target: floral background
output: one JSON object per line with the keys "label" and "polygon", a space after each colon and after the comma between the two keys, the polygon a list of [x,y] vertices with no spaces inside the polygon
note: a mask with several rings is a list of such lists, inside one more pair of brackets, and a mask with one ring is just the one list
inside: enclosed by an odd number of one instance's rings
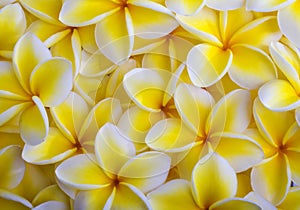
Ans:
{"label": "floral background", "polygon": [[0,0],[0,209],[37,210],[150,209],[164,210],[189,209],[244,210],[253,209],[274,210],[278,209],[289,210],[300,209],[300,80],[300,0],[136,0]]}

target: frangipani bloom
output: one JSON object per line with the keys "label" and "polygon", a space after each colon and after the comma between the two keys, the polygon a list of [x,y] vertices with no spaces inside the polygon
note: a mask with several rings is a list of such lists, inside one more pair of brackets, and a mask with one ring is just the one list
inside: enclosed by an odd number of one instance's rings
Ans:
{"label": "frangipani bloom", "polygon": [[296,118],[298,123],[300,124],[300,111],[298,107],[300,107],[300,99],[299,95],[300,91],[300,78],[299,80],[300,72],[300,52],[297,48],[290,44],[289,45],[285,45],[279,42],[275,42],[270,44],[270,52],[273,59],[287,79],[288,80],[280,79],[270,81],[264,85],[259,89],[259,97],[262,103],[269,109],[276,111],[286,111],[296,109]]}
{"label": "frangipani bloom", "polygon": [[264,151],[266,159],[257,165],[253,167],[251,174],[251,183],[253,190],[262,196],[267,200],[276,206],[280,204],[285,198],[288,192],[292,179],[296,184],[300,184],[300,170],[299,166],[300,148],[299,141],[300,129],[293,117],[293,113],[289,112],[273,112],[263,106],[257,98],[254,103],[254,116],[259,132],[252,132],[252,136],[261,146]]}
{"label": "frangipani bloom", "polygon": [[178,24],[170,10],[155,1],[143,0],[119,0],[115,1],[109,0],[98,1],[88,0],[66,0],[63,3],[59,18],[64,24],[77,27],[82,26],[86,26],[96,24],[95,33],[96,42],[99,48],[103,53],[105,55],[115,63],[119,63],[129,58],[132,52],[134,39],[134,35],[147,38],[156,38],[166,35],[178,26]]}
{"label": "frangipani bloom", "polygon": [[[176,89],[174,97],[176,107],[180,115],[181,119],[166,119],[159,122],[152,127],[146,137],[146,142],[150,148],[168,153],[189,152],[185,158],[177,160],[179,163],[178,168],[180,176],[189,179],[191,171],[201,156],[206,155],[205,151],[201,153],[202,147],[209,142],[215,151],[226,159],[238,173],[239,172],[246,170],[263,159],[263,153],[258,144],[248,137],[240,133],[246,129],[250,122],[251,116],[251,104],[250,93],[245,90],[235,90],[226,95],[215,104],[214,100],[208,91],[195,86],[182,83]],[[238,145],[236,148],[229,145]]]}
{"label": "frangipani bloom", "polygon": [[21,113],[20,120],[20,134],[23,140],[29,144],[38,144],[47,136],[49,129],[49,125],[47,113],[45,107],[53,107],[62,103],[67,97],[70,92],[73,85],[72,68],[71,62],[63,58],[53,57],[46,47],[37,37],[30,33],[27,33],[19,39],[14,49],[13,60],[13,65],[7,62],[2,62],[0,89],[1,113],[0,111],[1,121],[0,125],[4,124],[18,114]]}
{"label": "frangipani bloom", "polygon": [[270,58],[263,50],[266,50],[270,42],[279,40],[281,36],[275,16],[267,16],[255,19],[251,12],[246,12],[244,8],[228,11],[217,11],[204,7],[197,13],[192,16],[187,16],[177,15],[177,18],[183,28],[200,38],[204,43],[194,46],[189,53],[187,57],[187,67],[190,78],[194,85],[201,87],[207,87],[213,85],[218,81],[228,72],[231,79],[241,87],[248,89],[255,89],[268,81],[277,77],[275,66]]}
{"label": "frangipani bloom", "polygon": [[2,29],[0,32],[0,56],[7,58],[11,58],[13,53],[13,50],[14,46],[20,37],[22,36],[26,29],[26,20],[24,12],[20,5],[17,3],[15,4],[9,4],[4,7],[0,9],[0,25]]}
{"label": "frangipani bloom", "polygon": [[170,166],[170,158],[166,155],[162,153],[154,151],[147,152],[136,155],[134,145],[130,140],[121,135],[117,127],[107,122],[99,131],[96,138],[95,149],[96,156],[89,154],[83,154],[71,157],[58,166],[56,170],[56,176],[63,184],[79,191],[76,196],[74,202],[74,210],[87,209],[150,209],[149,203],[144,194],[150,191],[164,183],[168,174]]}
{"label": "frangipani bloom", "polygon": [[176,179],[169,182],[148,194],[147,196],[151,205],[154,210],[167,209],[181,210],[182,209],[196,209],[200,210],[211,209],[215,209],[219,210],[226,209],[238,209],[257,210],[261,209],[255,204],[242,198],[234,198],[237,190],[237,180],[235,172],[227,161],[216,153],[211,152],[198,161],[193,170],[191,181],[191,183],[182,179]]}

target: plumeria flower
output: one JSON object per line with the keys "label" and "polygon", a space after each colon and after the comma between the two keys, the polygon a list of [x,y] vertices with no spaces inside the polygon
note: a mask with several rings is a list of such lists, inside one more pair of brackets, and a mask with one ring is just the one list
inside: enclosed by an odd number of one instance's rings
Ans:
{"label": "plumeria flower", "polygon": [[196,86],[203,87],[207,87],[213,85],[218,81],[228,72],[231,79],[241,87],[248,89],[255,89],[268,81],[277,77],[275,66],[270,58],[263,50],[267,50],[268,46],[271,41],[276,41],[280,39],[281,35],[275,16],[266,16],[255,19],[252,13],[247,11],[243,8],[230,11],[217,11],[204,7],[197,13],[192,16],[187,16],[177,15],[177,19],[183,28],[200,38],[204,43],[194,46],[189,53],[187,57],[187,66],[189,75],[191,80]]}
{"label": "plumeria flower", "polygon": [[266,159],[253,167],[251,174],[251,184],[254,191],[276,206],[283,202],[289,190],[292,180],[299,185],[300,181],[300,173],[298,161],[300,156],[299,149],[299,137],[300,131],[299,127],[295,121],[292,112],[274,112],[264,107],[257,98],[254,103],[254,117],[259,132],[255,131],[250,132],[249,135],[259,143],[264,151]]}
{"label": "plumeria flower", "polygon": [[59,19],[67,25],[76,27],[96,24],[95,33],[96,42],[99,48],[103,53],[105,55],[115,63],[119,63],[129,58],[132,52],[134,39],[134,35],[149,38],[154,38],[166,35],[178,26],[178,24],[170,10],[155,1],[135,0],[121,0],[115,1],[107,0],[103,1],[81,0],[68,0],[63,2],[63,5],[61,10]]}
{"label": "plumeria flower", "polygon": [[[287,79],[279,79],[270,81],[264,85],[259,89],[259,97],[262,103],[268,108],[274,111],[286,111],[296,109],[296,118],[298,123],[300,124],[300,111],[298,107],[300,107],[300,96],[299,98],[300,88],[299,72],[300,68],[300,52],[295,46],[290,44],[286,45],[279,42],[275,42],[270,44],[270,52],[273,59]],[[275,93],[281,93],[276,95]]]}
{"label": "plumeria flower", "polygon": [[245,198],[250,201],[254,202],[261,207],[262,210],[268,210],[287,209],[298,209],[300,206],[299,202],[298,201],[300,197],[300,188],[298,187],[291,187],[288,192],[287,196],[286,197],[280,205],[275,206],[264,198],[258,194],[254,192],[250,192]]}
{"label": "plumeria flower", "polygon": [[250,0],[246,0],[246,8],[247,10],[251,10],[259,12],[269,12],[279,10],[295,2],[295,0],[283,0],[279,1],[273,0],[268,1]]}
{"label": "plumeria flower", "polygon": [[0,9],[0,24],[2,29],[0,32],[0,55],[1,57],[10,58],[12,57],[13,51],[14,46],[20,37],[22,36],[26,29],[26,20],[24,12],[21,6],[17,3],[15,4],[9,4],[4,7]]}
{"label": "plumeria flower", "polygon": [[47,135],[49,130],[49,124],[46,109],[61,104],[67,97],[70,92],[73,85],[72,68],[71,62],[63,58],[53,57],[46,47],[37,37],[30,33],[27,33],[19,39],[14,49],[13,60],[13,64],[6,62],[1,62],[1,79],[0,88],[1,112],[0,125],[2,125],[18,114],[22,112],[20,119],[20,134],[25,143],[34,145],[42,142]]}
{"label": "plumeria flower", "polygon": [[[248,127],[251,117],[251,104],[250,93],[245,90],[235,90],[226,95],[215,104],[214,100],[209,92],[205,90],[192,85],[182,83],[176,89],[174,97],[176,107],[182,120],[172,118],[163,120],[154,125],[147,134],[145,141],[149,147],[155,150],[166,152],[174,155],[173,164],[177,164],[179,173],[182,178],[189,179],[192,169],[202,155],[206,155],[206,149],[202,150],[204,146],[210,143],[215,151],[226,159],[237,172],[245,171],[263,159],[263,153],[260,147],[255,141],[241,133]],[[235,147],[229,145],[240,145]]]}
{"label": "plumeria flower", "polygon": [[117,127],[107,122],[99,131],[96,138],[95,149],[96,156],[89,154],[85,154],[74,156],[66,160],[56,168],[56,176],[62,183],[74,189],[79,190],[74,201],[74,209],[113,209],[117,208],[126,209],[149,209],[150,205],[144,194],[163,184],[167,177],[170,165],[170,158],[165,154],[153,151],[142,153],[138,155],[135,154],[135,148],[132,142],[128,139],[121,135]]}
{"label": "plumeria flower", "polygon": [[245,199],[234,197],[237,190],[237,180],[235,172],[227,161],[216,153],[213,152],[208,154],[198,161],[193,170],[191,181],[191,183],[183,179],[178,179],[172,180],[151,192],[147,196],[154,210],[159,209],[214,209],[260,209],[256,204]]}

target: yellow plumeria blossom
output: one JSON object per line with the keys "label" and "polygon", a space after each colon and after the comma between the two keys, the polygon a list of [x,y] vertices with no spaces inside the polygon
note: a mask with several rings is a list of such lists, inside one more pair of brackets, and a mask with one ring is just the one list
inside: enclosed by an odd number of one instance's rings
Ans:
{"label": "yellow plumeria blossom", "polygon": [[300,170],[298,162],[299,161],[300,153],[299,139],[300,129],[293,116],[293,112],[274,112],[264,107],[257,98],[254,103],[254,116],[259,132],[252,132],[252,136],[262,147],[264,151],[266,159],[265,159],[260,163],[252,168],[251,177],[251,183],[253,190],[262,196],[274,205],[278,205],[285,199],[292,181],[299,185],[300,181]]}
{"label": "yellow plumeria blossom", "polygon": [[66,160],[56,168],[56,176],[63,184],[79,191],[76,196],[74,202],[74,209],[149,209],[150,207],[147,199],[144,194],[150,191],[164,183],[168,174],[170,166],[170,158],[166,155],[162,153],[154,151],[147,152],[136,155],[134,146],[130,139],[125,138],[114,125],[107,123],[99,131],[96,138],[95,149],[96,156],[89,154],[83,154],[72,157]]}
{"label": "yellow plumeria blossom", "polygon": [[181,210],[182,209],[196,209],[200,210],[211,209],[216,209],[220,210],[224,209],[244,209],[251,210],[260,209],[256,204],[241,198],[234,198],[237,190],[237,178],[234,170],[226,160],[216,153],[213,152],[206,155],[198,161],[193,170],[191,181],[191,183],[183,179],[178,179],[172,180],[151,192],[147,196],[151,205],[154,210],[167,209]]}
{"label": "yellow plumeria blossom", "polygon": [[[20,37],[22,36],[26,29],[26,20],[24,12],[20,5],[17,3],[15,4],[9,4],[4,7],[0,9],[0,25],[2,30],[0,32],[0,56],[7,58],[11,58],[13,53],[13,50],[14,46]],[[9,39],[6,38],[9,37]]]}
{"label": "yellow plumeria blossom", "polygon": [[[180,115],[181,119],[166,119],[159,122],[151,128],[145,140],[149,147],[155,150],[162,151],[169,153],[175,153],[184,151],[189,152],[185,158],[177,160],[179,163],[177,167],[180,175],[187,179],[189,178],[194,165],[199,159],[203,145],[208,142],[212,145],[214,149],[228,161],[237,172],[246,170],[263,159],[263,153],[258,144],[248,137],[241,134],[249,125],[251,117],[251,106],[250,93],[245,90],[235,90],[226,95],[215,104],[213,99],[209,92],[196,86],[182,83],[176,89],[174,97],[176,107]],[[232,147],[229,145],[240,145],[237,147]]]}
{"label": "yellow plumeria blossom", "polygon": [[187,16],[177,15],[177,18],[183,28],[200,38],[204,43],[194,46],[189,53],[187,57],[187,66],[189,75],[191,80],[196,86],[203,87],[207,87],[213,85],[218,81],[228,72],[231,79],[241,87],[248,89],[255,89],[268,81],[277,77],[275,66],[270,58],[263,50],[267,49],[270,42],[279,40],[281,36],[275,16],[266,16],[255,19],[254,15],[243,8],[229,11],[217,11],[204,7],[197,13],[192,16]]}
{"label": "yellow plumeria blossom", "polygon": [[99,48],[103,53],[105,55],[115,63],[119,63],[127,59],[131,55],[133,47],[134,37],[135,34],[142,37],[151,38],[161,37],[167,34],[177,27],[178,23],[175,20],[171,11],[162,5],[154,1],[138,0],[120,0],[116,1],[108,0],[101,1],[85,0],[68,0],[63,2],[63,4],[59,18],[64,24],[75,27],[96,24],[95,33],[96,42]]}
{"label": "yellow plumeria blossom", "polygon": [[270,51],[273,59],[284,75],[288,80],[281,79],[273,80],[269,82],[262,86],[259,90],[259,97],[262,103],[268,108],[274,111],[285,111],[290,110],[297,109],[296,114],[296,119],[300,124],[300,114],[297,108],[300,107],[300,99],[299,95],[300,91],[300,82],[299,78],[300,64],[300,51],[294,46],[290,44],[286,45],[279,42],[275,42],[270,45]]}
{"label": "yellow plumeria blossom", "polygon": [[58,105],[64,101],[70,92],[73,85],[72,68],[70,61],[62,58],[52,57],[50,52],[42,42],[37,37],[30,33],[27,33],[19,39],[14,49],[13,60],[13,64],[6,62],[2,62],[0,89],[1,113],[0,111],[1,121],[0,125],[2,125],[21,112],[20,121],[20,133],[23,140],[29,144],[38,144],[47,136],[49,128],[48,118],[45,107],[53,107]]}

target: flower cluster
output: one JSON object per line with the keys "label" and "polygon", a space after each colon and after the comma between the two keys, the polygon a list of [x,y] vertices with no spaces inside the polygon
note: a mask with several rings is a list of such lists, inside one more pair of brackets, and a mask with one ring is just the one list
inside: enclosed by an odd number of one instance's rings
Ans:
{"label": "flower cluster", "polygon": [[51,209],[59,210],[128,209],[178,210],[185,209],[246,210],[253,209],[272,210],[280,209],[287,210],[300,209],[300,80],[300,0],[73,0],[0,0],[0,209],[40,210]]}

